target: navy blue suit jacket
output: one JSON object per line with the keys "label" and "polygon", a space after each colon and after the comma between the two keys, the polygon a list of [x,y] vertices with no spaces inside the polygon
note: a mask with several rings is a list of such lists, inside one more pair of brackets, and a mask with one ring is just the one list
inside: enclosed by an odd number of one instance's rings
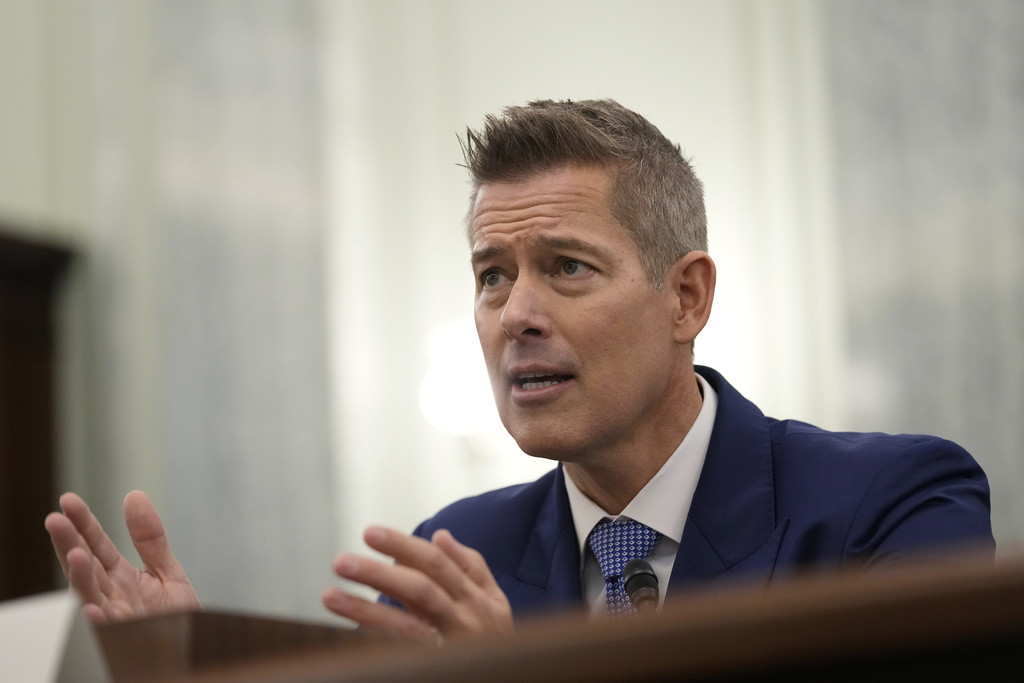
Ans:
{"label": "navy blue suit jacket", "polygon": [[[879,565],[966,544],[994,552],[990,523],[989,490],[984,473],[968,453],[954,443],[928,436],[828,432],[797,421],[780,421],[768,418],[712,369],[697,368],[719,395],[718,410],[706,459],[687,518],[667,591],[668,598],[700,582],[740,579],[764,582],[799,569]],[[414,533],[427,538],[437,529],[447,528],[459,541],[480,551],[510,602],[516,617],[541,610],[583,606],[578,546],[560,466],[533,483],[509,487],[455,502],[419,526]]]}

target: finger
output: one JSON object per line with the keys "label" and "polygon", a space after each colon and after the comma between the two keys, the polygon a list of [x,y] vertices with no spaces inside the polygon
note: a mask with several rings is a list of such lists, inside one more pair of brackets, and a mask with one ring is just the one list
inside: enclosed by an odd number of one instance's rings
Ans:
{"label": "finger", "polygon": [[60,505],[65,514],[71,521],[86,545],[91,552],[107,570],[111,570],[123,559],[113,543],[87,505],[80,497],[73,493],[66,493],[60,497]]}
{"label": "finger", "polygon": [[132,491],[126,497],[124,503],[124,516],[129,535],[146,569],[159,574],[179,579],[184,579],[184,572],[170,548],[162,522],[153,504],[146,494],[141,491]]}
{"label": "finger", "polygon": [[408,611],[443,630],[459,628],[457,608],[452,596],[430,577],[418,569],[398,564],[387,563],[368,558],[343,553],[337,557],[334,563],[335,572],[341,577],[370,587],[402,603]]}
{"label": "finger", "polygon": [[109,594],[110,577],[108,571],[94,555],[71,521],[64,515],[60,513],[50,513],[44,522],[65,576],[71,584],[71,569],[68,558],[73,551],[82,553],[87,560],[80,561],[80,567],[88,566],[95,575],[95,583],[103,594]]}
{"label": "finger", "polygon": [[67,553],[75,547],[86,547],[85,543],[71,521],[63,513],[53,512],[48,515],[43,524],[49,535],[57,557],[66,577],[68,574]]}
{"label": "finger", "polygon": [[436,545],[477,585],[489,592],[501,590],[482,555],[476,550],[458,542],[447,529],[440,529],[434,533],[431,540]]}
{"label": "finger", "polygon": [[370,601],[337,588],[328,588],[323,592],[322,601],[325,607],[339,616],[352,620],[364,628],[384,635],[418,642],[429,643],[436,642],[437,634],[427,622],[412,614],[392,606]]}
{"label": "finger", "polygon": [[102,612],[102,606],[107,602],[107,598],[101,586],[97,576],[97,560],[83,548],[74,548],[68,555],[68,581],[84,605],[93,605]]}
{"label": "finger", "polygon": [[450,595],[457,599],[465,597],[472,588],[471,582],[455,561],[437,546],[423,538],[412,536],[387,528],[373,526],[364,531],[364,539],[370,547],[393,558],[398,565],[414,568],[427,575]]}

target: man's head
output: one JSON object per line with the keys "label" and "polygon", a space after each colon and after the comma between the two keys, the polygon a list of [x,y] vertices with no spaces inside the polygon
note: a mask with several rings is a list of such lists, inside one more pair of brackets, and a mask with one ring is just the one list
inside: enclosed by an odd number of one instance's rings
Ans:
{"label": "man's head", "polygon": [[[468,223],[476,288],[475,321],[502,422],[526,453],[568,462],[622,467],[646,458],[664,458],[679,444],[699,410],[700,398],[690,356],[693,340],[708,320],[715,284],[715,266],[704,250],[692,247],[681,237],[697,231],[696,242],[703,242],[704,224],[698,183],[677,151],[648,122],[613,103],[560,105],[541,103],[517,111],[537,110],[542,116],[516,134],[502,130],[501,120],[490,120],[483,138],[471,135],[466,148],[476,187]],[[685,184],[690,200],[660,195]],[[657,198],[644,194],[643,177],[658,185]],[[665,214],[687,215],[687,225],[679,229]],[[667,183],[655,169],[673,173],[676,181]]]}
{"label": "man's head", "polygon": [[470,207],[471,213],[482,184],[518,180],[566,166],[602,166],[613,180],[609,199],[611,212],[636,246],[650,281],[658,286],[670,265],[690,251],[707,251],[706,219],[701,183],[679,150],[643,117],[611,100],[565,101],[544,101],[506,108],[500,117],[488,116],[481,131],[468,130],[463,145],[473,185]]}

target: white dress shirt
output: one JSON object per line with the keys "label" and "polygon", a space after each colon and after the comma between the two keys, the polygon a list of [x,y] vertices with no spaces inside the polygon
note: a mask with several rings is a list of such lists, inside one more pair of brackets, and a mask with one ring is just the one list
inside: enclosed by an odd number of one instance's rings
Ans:
{"label": "white dress shirt", "polygon": [[666,590],[692,499],[705,459],[717,410],[717,394],[702,376],[695,373],[703,394],[702,407],[694,423],[679,445],[657,473],[629,503],[619,516],[609,514],[584,495],[566,472],[564,479],[581,555],[581,583],[585,600],[592,614],[606,612],[605,583],[595,556],[586,542],[593,527],[604,518],[615,519],[625,517],[641,523],[663,534],[647,559],[659,580],[660,602],[664,601]]}

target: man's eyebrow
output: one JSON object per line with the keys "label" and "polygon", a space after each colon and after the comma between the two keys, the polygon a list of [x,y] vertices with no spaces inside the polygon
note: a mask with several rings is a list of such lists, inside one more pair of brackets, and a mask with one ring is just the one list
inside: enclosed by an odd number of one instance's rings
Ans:
{"label": "man's eyebrow", "polygon": [[499,255],[505,251],[503,248],[496,246],[490,246],[471,252],[471,264],[475,266],[480,262],[488,260]]}
{"label": "man's eyebrow", "polygon": [[540,235],[531,240],[531,245],[545,247],[554,250],[567,250],[580,252],[593,255],[600,255],[604,253],[602,249],[591,243],[578,238],[546,235]]}
{"label": "man's eyebrow", "polygon": [[[546,235],[540,235],[530,239],[529,245],[534,248],[539,247],[557,251],[573,251],[595,256],[601,256],[606,252],[594,244],[578,238]],[[506,252],[506,249],[500,246],[489,246],[472,252],[470,261],[474,266],[483,261],[489,260]]]}

